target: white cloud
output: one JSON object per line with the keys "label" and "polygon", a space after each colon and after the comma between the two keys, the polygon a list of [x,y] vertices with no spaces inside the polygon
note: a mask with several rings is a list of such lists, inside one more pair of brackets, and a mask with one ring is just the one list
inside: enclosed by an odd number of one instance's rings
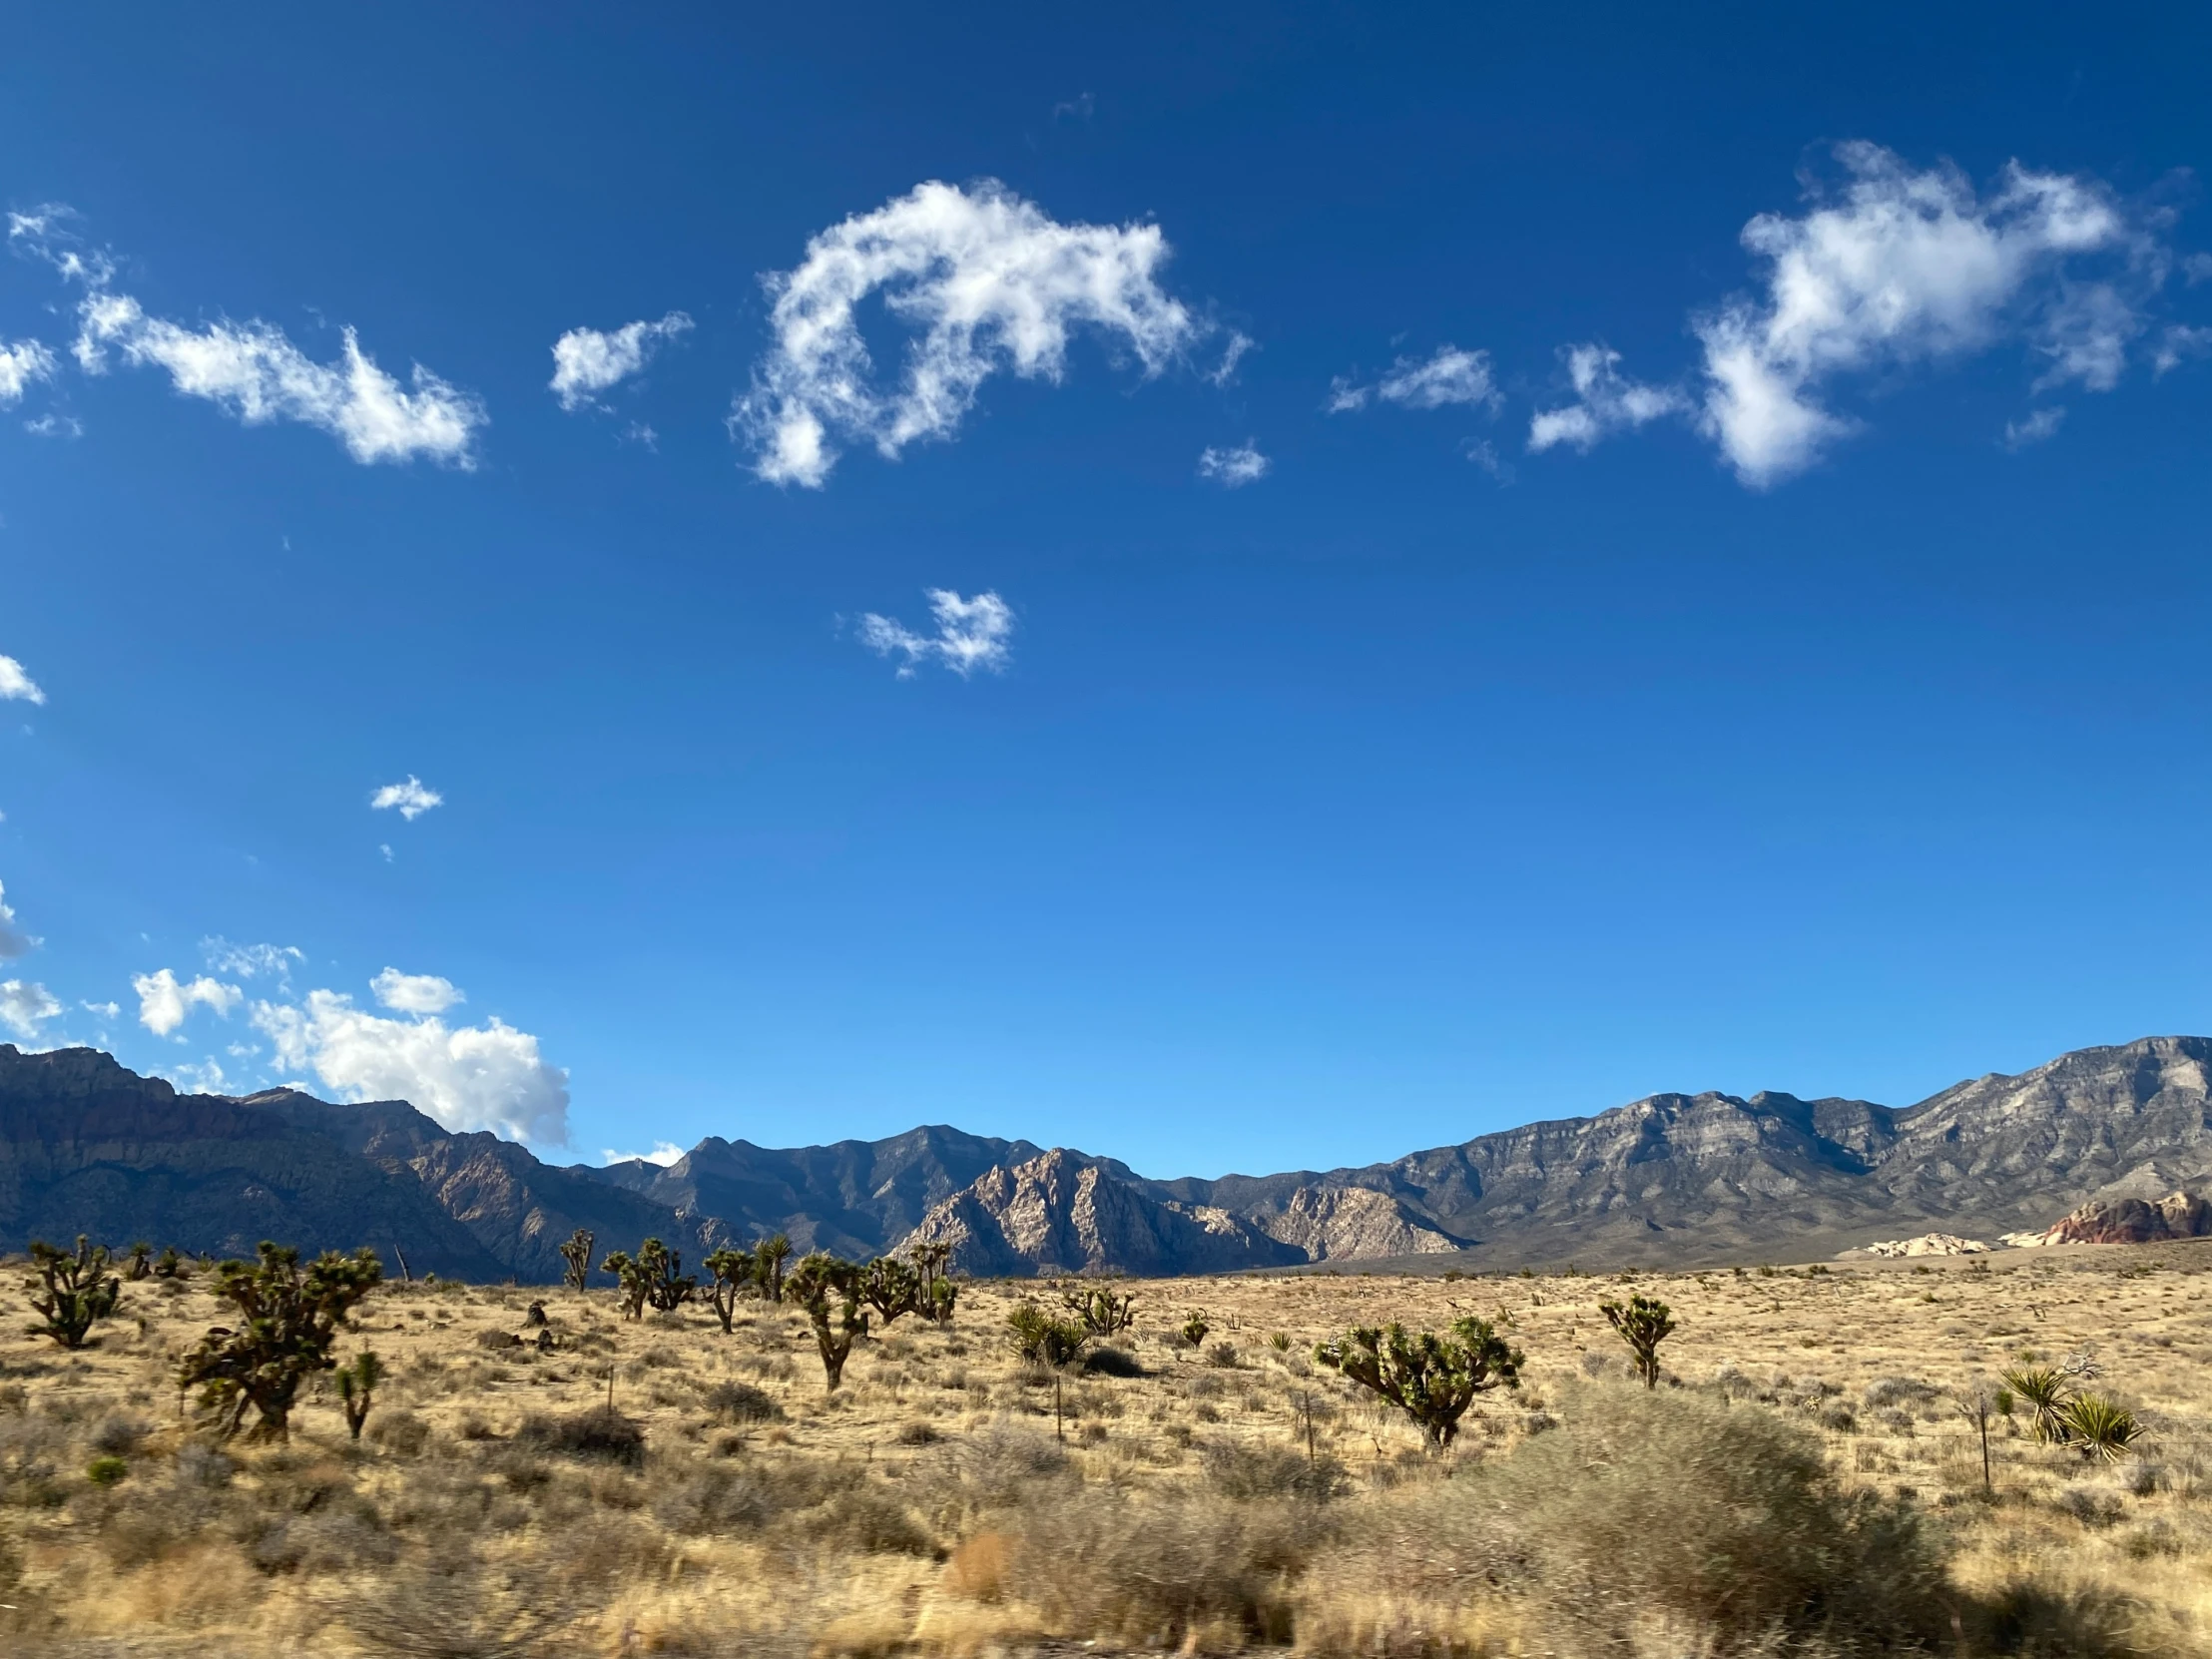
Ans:
{"label": "white cloud", "polygon": [[[2007,167],[1995,192],[1980,200],[1965,177],[1947,165],[1916,173],[1894,154],[1870,143],[1850,143],[1836,152],[1851,180],[1839,193],[1823,193],[1802,217],[1760,215],[1743,232],[1744,247],[1769,263],[1762,295],[1733,301],[1696,321],[1708,384],[1700,421],[1746,484],[1763,487],[1802,469],[1857,423],[1826,408],[1821,389],[1835,375],[1970,353],[2008,336],[2022,339],[2050,362],[2037,387],[2075,380],[2093,390],[2116,384],[2142,322],[2141,304],[2164,279],[2170,260],[2093,179]],[[2101,254],[2117,267],[2095,280],[2075,275],[2069,263]]]}
{"label": "white cloud", "polygon": [[691,316],[675,309],[657,321],[637,320],[610,332],[580,326],[565,333],[554,343],[555,372],[549,384],[564,410],[572,412],[594,405],[596,394],[639,372],[661,345],[695,326]]}
{"label": "white cloud", "polygon": [[35,340],[22,340],[11,343],[0,340],[0,408],[18,403],[31,384],[52,378],[58,365],[55,355],[45,344]]}
{"label": "white cloud", "polygon": [[1218,366],[1204,375],[1208,382],[1217,386],[1225,386],[1233,380],[1239,364],[1245,355],[1258,348],[1257,342],[1240,330],[1232,330]]}
{"label": "white cloud", "polygon": [[43,690],[31,680],[19,661],[9,656],[0,655],[0,700],[20,700],[43,706],[46,700]]}
{"label": "white cloud", "polygon": [[83,423],[75,417],[59,415],[50,412],[25,422],[24,430],[31,435],[72,440],[81,437],[84,431]]}
{"label": "white cloud", "polygon": [[614,1149],[601,1149],[602,1166],[636,1160],[666,1168],[686,1156],[686,1149],[669,1142],[657,1142],[651,1152],[625,1152]]}
{"label": "white cloud", "polygon": [[433,1015],[391,1019],[355,1008],[346,995],[321,989],[310,991],[300,1006],[257,1002],[253,1021],[272,1041],[279,1065],[294,1072],[308,1070],[345,1100],[405,1099],[454,1131],[485,1130],[541,1144],[567,1142],[568,1075],[542,1058],[537,1038],[493,1018],[481,1026],[450,1027]]}
{"label": "white cloud", "polygon": [[380,787],[370,797],[371,810],[398,810],[404,820],[411,822],[425,813],[443,804],[443,796],[423,785],[418,778],[410,774],[403,782]]}
{"label": "white cloud", "polygon": [[37,1041],[42,1023],[62,1013],[62,1004],[41,984],[15,978],[0,982],[0,1023],[26,1041]]}
{"label": "white cloud", "polygon": [[[1071,331],[1088,324],[1133,353],[1147,376],[1158,372],[1206,329],[1157,283],[1170,249],[1157,226],[1062,225],[994,181],[965,190],[935,182],[815,236],[799,268],[767,277],[776,342],[732,412],[732,430],[753,446],[757,474],[770,482],[821,487],[838,458],[838,440],[870,442],[888,459],[913,440],[951,436],[989,375],[1006,369],[1025,378],[1061,379]],[[897,387],[878,390],[856,315],[862,300],[879,292],[889,317],[916,330]]]}
{"label": "white cloud", "polygon": [[2186,358],[2212,354],[2212,327],[2175,324],[2165,329],[2153,354],[2154,374],[2160,376],[2179,366]]}
{"label": "white cloud", "polygon": [[1565,353],[1577,402],[1560,408],[1537,412],[1532,419],[1527,447],[1537,453],[1563,443],[1585,452],[1612,431],[1638,427],[1668,414],[1688,412],[1689,400],[1678,388],[1657,386],[1628,379],[1617,370],[1621,354],[1595,342],[1569,347]]}
{"label": "white cloud", "polygon": [[245,999],[242,988],[203,975],[184,983],[167,966],[150,975],[134,975],[131,983],[140,1000],[140,1022],[157,1036],[168,1036],[184,1024],[195,1006],[205,1006],[224,1018]]}
{"label": "white cloud", "polygon": [[9,960],[21,957],[37,946],[40,941],[24,932],[16,924],[16,913],[5,901],[4,883],[0,883],[0,960]]}
{"label": "white cloud", "polygon": [[1482,405],[1494,408],[1503,400],[1493,381],[1489,353],[1485,350],[1464,350],[1446,343],[1425,360],[1400,356],[1375,386],[1360,385],[1343,374],[1334,378],[1324,407],[1328,413],[1352,412],[1366,407],[1371,398],[1425,411],[1455,405]]}
{"label": "white cloud", "polygon": [[2024,420],[2007,422],[2003,432],[2003,444],[2006,449],[2015,450],[2046,440],[2057,433],[2066,413],[2064,405],[2052,405],[2034,410]]}
{"label": "white cloud", "polygon": [[862,643],[882,656],[902,655],[906,659],[898,671],[900,679],[911,677],[917,664],[933,658],[964,679],[980,668],[1000,673],[1010,659],[1009,639],[1015,625],[1012,609],[992,590],[966,600],[952,590],[930,589],[925,591],[938,630],[933,637],[914,633],[895,620],[872,613],[862,615],[857,632]]}
{"label": "white cloud", "polygon": [[1272,462],[1256,448],[1256,443],[1248,440],[1245,444],[1229,448],[1208,447],[1201,454],[1198,465],[1199,476],[1219,481],[1227,488],[1236,488],[1258,480],[1269,471]]}
{"label": "white cloud", "polygon": [[201,947],[206,963],[216,971],[245,979],[267,976],[287,982],[293,965],[304,964],[304,954],[297,946],[276,946],[271,943],[237,944],[219,935],[202,938]]}
{"label": "white cloud", "polygon": [[380,1004],[393,1010],[413,1014],[436,1014],[466,1000],[465,994],[449,980],[435,975],[409,975],[387,966],[370,980],[371,990]]}
{"label": "white cloud", "polygon": [[120,1004],[112,1000],[104,1003],[97,1003],[89,1001],[81,1001],[80,1006],[86,1011],[107,1020],[113,1020],[120,1016],[121,1010]]}
{"label": "white cloud", "polygon": [[384,860],[388,863],[393,861],[394,857],[393,849],[389,843],[378,843],[378,848]]}
{"label": "white cloud", "polygon": [[147,313],[138,298],[113,290],[114,265],[105,255],[84,252],[66,230],[69,210],[57,208],[10,216],[10,239],[85,287],[72,353],[86,374],[105,373],[111,350],[132,366],[152,366],[167,371],[177,392],[215,402],[249,426],[282,420],[308,425],[337,438],[355,460],[365,464],[423,457],[463,468],[473,467],[476,435],[489,419],[480,401],[415,363],[408,391],[361,349],[353,327],[341,328],[341,359],[333,365],[310,360],[278,327],[266,322],[219,320],[196,329]]}
{"label": "white cloud", "polygon": [[207,1056],[202,1063],[182,1063],[170,1066],[164,1074],[185,1093],[212,1094],[227,1094],[231,1092],[229,1078],[221,1064],[212,1056]]}

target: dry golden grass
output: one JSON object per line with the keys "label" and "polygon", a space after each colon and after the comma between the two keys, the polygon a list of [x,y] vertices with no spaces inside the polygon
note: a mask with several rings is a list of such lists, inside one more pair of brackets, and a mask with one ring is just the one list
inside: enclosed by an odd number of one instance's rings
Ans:
{"label": "dry golden grass", "polygon": [[[1565,1548],[1596,1515],[1652,1510],[1631,1539],[1721,1526],[1661,1480],[1577,1496],[1574,1473],[1539,1475],[1542,1434],[1669,1408],[1715,1445],[1774,1419],[1808,1430],[1842,1488],[1925,1524],[1948,1566],[1943,1651],[2212,1653],[2212,1331],[2205,1302],[2212,1245],[2009,1253],[1990,1259],[1626,1277],[1430,1279],[1356,1275],[1138,1283],[1137,1378],[1025,1373],[1004,1340],[1007,1311],[1043,1286],[968,1285],[949,1331],[906,1319],[859,1347],[832,1396],[798,1311],[747,1302],[727,1337],[704,1307],[624,1324],[610,1294],[450,1285],[386,1287],[365,1304],[340,1356],[372,1346],[390,1369],[362,1445],[349,1444],[333,1395],[310,1396],[285,1447],[208,1446],[169,1377],[176,1358],[224,1314],[202,1280],[127,1286],[124,1310],[78,1355],[26,1335],[13,1267],[0,1354],[0,1650],[15,1654],[377,1655],[975,1655],[1056,1651],[1055,1643],[1210,1652],[1279,1643],[1326,1654],[1853,1652],[1886,1643],[1833,1622],[1823,1638],[1721,1631],[1708,1614],[1649,1590],[1696,1571],[1654,1554],[1634,1594]],[[1497,1319],[1528,1356],[1527,1386],[1479,1403],[1448,1459],[1426,1457],[1413,1427],[1308,1361],[1314,1343],[1362,1322],[1441,1327],[1464,1313]],[[1978,1442],[1956,1400],[2010,1365],[2085,1355],[2153,1430],[2143,1455],[2104,1469],[1995,1420],[1986,1497]],[[1597,1301],[1635,1289],[1667,1300],[1681,1328],[1661,1355],[1676,1388],[1636,1399]],[[606,1405],[644,1427],[642,1461],[569,1456],[544,1426]],[[1569,1578],[1610,1608],[1603,1630],[1560,1613]],[[1211,1318],[1215,1365],[1171,1337],[1194,1307]],[[555,1351],[513,1345],[533,1298],[549,1310]],[[105,1487],[86,1472],[99,1454],[123,1456],[129,1473]]]}

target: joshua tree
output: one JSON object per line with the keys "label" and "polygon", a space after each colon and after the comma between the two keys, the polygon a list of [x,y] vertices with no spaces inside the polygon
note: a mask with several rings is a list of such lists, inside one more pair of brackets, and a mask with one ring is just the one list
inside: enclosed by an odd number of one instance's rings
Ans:
{"label": "joshua tree", "polygon": [[1056,1318],[1033,1301],[1023,1301],[1009,1314],[1008,1325],[1016,1352],[1025,1362],[1045,1365],[1057,1370],[1070,1364],[1079,1356],[1092,1333],[1077,1320]]}
{"label": "joshua tree", "polygon": [[1134,1322],[1134,1294],[1116,1297],[1111,1290],[1103,1287],[1095,1287],[1080,1291],[1064,1293],[1062,1299],[1065,1306],[1080,1319],[1087,1331],[1096,1336],[1109,1336],[1132,1327]]}
{"label": "joshua tree", "polygon": [[1632,1351],[1635,1367],[1647,1389],[1656,1388],[1660,1373],[1657,1351],[1660,1343],[1676,1329],[1668,1306],[1660,1301],[1632,1293],[1626,1306],[1610,1301],[1600,1303],[1600,1311]]}
{"label": "joshua tree", "polygon": [[560,1249],[565,1265],[564,1280],[569,1287],[582,1293],[587,1287],[592,1253],[595,1243],[595,1235],[587,1229],[578,1228]]}
{"label": "joshua tree", "polygon": [[702,1266],[711,1277],[709,1299],[725,1333],[732,1332],[736,1302],[743,1292],[758,1285],[758,1264],[754,1254],[725,1246],[719,1248],[704,1259]]}
{"label": "joshua tree", "polygon": [[894,1258],[880,1257],[872,1260],[863,1267],[860,1289],[860,1299],[877,1313],[882,1327],[887,1328],[902,1314],[920,1311],[922,1280],[913,1269]]}
{"label": "joshua tree", "polygon": [[1457,1320],[1444,1337],[1424,1331],[1408,1335],[1401,1325],[1352,1329],[1343,1340],[1317,1346],[1315,1359],[1400,1407],[1420,1426],[1431,1449],[1442,1451],[1456,1435],[1459,1420],[1476,1396],[1499,1385],[1517,1389],[1524,1356],[1496,1336],[1489,1322],[1470,1317]]}
{"label": "joshua tree", "polygon": [[119,1301],[121,1280],[109,1274],[110,1256],[106,1247],[93,1247],[81,1234],[73,1254],[40,1241],[32,1241],[28,1250],[39,1279],[28,1286],[32,1307],[41,1317],[40,1323],[30,1328],[33,1335],[50,1337],[66,1350],[81,1349],[93,1324],[114,1314]]}
{"label": "joshua tree", "polygon": [[1179,1332],[1184,1343],[1194,1350],[1201,1348],[1212,1328],[1204,1310],[1190,1310]]}
{"label": "joshua tree", "polygon": [[950,1252],[949,1245],[939,1243],[917,1246],[913,1252],[914,1266],[922,1287],[917,1312],[940,1326],[948,1326],[951,1322],[958,1291],[946,1272]]}
{"label": "joshua tree", "polygon": [[681,1276],[681,1258],[656,1237],[643,1240],[636,1258],[619,1251],[610,1254],[602,1264],[602,1271],[615,1275],[620,1283],[626,1319],[641,1320],[644,1307],[649,1304],[660,1312],[672,1312],[689,1299],[698,1287],[697,1276]]}
{"label": "joshua tree", "polygon": [[174,1246],[165,1247],[153,1268],[154,1276],[168,1281],[185,1277],[185,1260]]}
{"label": "joshua tree", "polygon": [[760,1285],[771,1301],[780,1304],[786,1299],[785,1265],[793,1253],[793,1245],[788,1235],[778,1233],[759,1242],[756,1248]]}
{"label": "joshua tree", "polygon": [[302,1271],[297,1250],[262,1242],[256,1263],[225,1261],[216,1270],[218,1293],[235,1304],[244,1318],[238,1328],[213,1328],[179,1368],[179,1386],[200,1385],[202,1402],[225,1439],[239,1433],[249,1404],[259,1412],[252,1439],[288,1439],[288,1415],[301,1383],[315,1372],[333,1369],[331,1349],[347,1315],[383,1278],[377,1254],[365,1247],[349,1258],[327,1251]]}
{"label": "joshua tree", "polygon": [[867,1316],[861,1311],[862,1267],[819,1251],[804,1258],[782,1285],[783,1292],[809,1315],[826,1372],[826,1391],[832,1392],[839,1386],[842,1370],[855,1340],[867,1334]]}
{"label": "joshua tree", "polygon": [[127,1256],[123,1277],[129,1282],[136,1283],[144,1281],[151,1271],[152,1246],[149,1242],[139,1241],[131,1246]]}
{"label": "joshua tree", "polygon": [[351,1363],[336,1370],[335,1382],[351,1440],[358,1441],[373,1403],[374,1390],[385,1375],[382,1364],[372,1351],[364,1348]]}

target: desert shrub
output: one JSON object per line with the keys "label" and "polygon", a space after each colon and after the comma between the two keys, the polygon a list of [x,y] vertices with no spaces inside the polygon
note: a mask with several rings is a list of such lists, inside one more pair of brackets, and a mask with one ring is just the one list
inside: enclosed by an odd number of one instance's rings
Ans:
{"label": "desert shrub", "polygon": [[711,1463],[695,1465],[655,1497],[652,1507],[655,1519],[668,1530],[687,1536],[741,1535],[759,1532],[777,1520],[789,1506],[788,1497],[758,1469]]}
{"label": "desert shrub", "polygon": [[1239,1370],[1242,1363],[1240,1352],[1235,1344],[1227,1341],[1213,1344],[1206,1352],[1205,1359],[1207,1364],[1218,1369]]}
{"label": "desert shrub", "polygon": [[970,1501],[985,1509],[1017,1506],[1050,1488],[1055,1490],[1074,1473],[1066,1451],[1051,1438],[1003,1424],[996,1424],[970,1437],[957,1450],[956,1475]]}
{"label": "desert shrub", "polygon": [[1114,1347],[1103,1347],[1092,1351],[1085,1356],[1082,1368],[1085,1374],[1128,1380],[1140,1379],[1149,1375],[1135,1354],[1125,1349]]}
{"label": "desert shrub", "polygon": [[1934,1405],[1939,1397],[1939,1390],[1922,1380],[1903,1376],[1894,1376],[1876,1380],[1864,1389],[1863,1398],[1867,1408],[1878,1410],[1902,1408],[1923,1409]]}
{"label": "desert shrub", "polygon": [[798,1517],[801,1533],[821,1544],[868,1553],[925,1555],[931,1552],[932,1541],[897,1496],[877,1483],[862,1480],[835,1492],[828,1501]]}
{"label": "desert shrub", "polygon": [[94,1485],[104,1487],[114,1486],[124,1480],[129,1474],[129,1465],[126,1459],[120,1456],[109,1454],[94,1457],[87,1466],[86,1476]]}
{"label": "desert shrub", "polygon": [[781,1420],[785,1413],[772,1396],[756,1385],[740,1382],[726,1381],[711,1385],[704,1393],[704,1403],[717,1419],[733,1423],[745,1423]]}
{"label": "desert shrub", "polygon": [[97,1453],[118,1456],[128,1456],[137,1452],[154,1430],[154,1424],[145,1418],[125,1413],[111,1413],[97,1424],[90,1437],[90,1444]]}
{"label": "desert shrub", "polygon": [[644,1427],[619,1412],[602,1407],[566,1416],[528,1415],[512,1437],[518,1447],[575,1459],[604,1461],[636,1466],[643,1464],[646,1441]]}
{"label": "desert shrub", "polygon": [[2066,1399],[2058,1413],[2064,1439],[2079,1448],[2086,1459],[2111,1462],[2129,1454],[2136,1447],[2144,1431],[2135,1414],[2102,1395],[2082,1391]]}
{"label": "desert shrub", "polygon": [[430,1432],[429,1425],[413,1413],[402,1410],[389,1410],[379,1414],[376,1421],[364,1431],[369,1441],[398,1456],[411,1457],[419,1455],[428,1444]]}
{"label": "desert shrub", "polygon": [[1842,1489],[1829,1473],[1816,1438],[1763,1411],[1725,1408],[1692,1397],[1606,1390],[1586,1394],[1561,1428],[1523,1443],[1510,1457],[1467,1482],[1472,1503],[1510,1521],[1532,1561],[1545,1605],[1600,1645],[1633,1646],[1631,1625],[1639,1615],[1659,1615],[1700,1636],[1677,1644],[1717,1652],[1787,1637],[1897,1645],[1937,1638],[1949,1627],[1937,1600],[1943,1576],[1938,1551],[1910,1510]]}
{"label": "desert shrub", "polygon": [[934,1425],[923,1419],[913,1419],[901,1425],[895,1437],[898,1444],[917,1446],[938,1443],[944,1437]]}
{"label": "desert shrub", "polygon": [[1202,1652],[1245,1643],[1248,1637],[1279,1641],[1292,1635],[1291,1586],[1314,1553],[1329,1546],[1329,1533],[1306,1504],[1226,1504],[1191,1498],[1100,1498],[1093,1502],[1039,1506],[1020,1518],[1010,1577],[1012,1594],[1035,1610],[1048,1632],[1073,1639]]}
{"label": "desert shrub", "polygon": [[1239,1501],[1273,1498],[1329,1499],[1344,1489],[1346,1471],[1334,1457],[1310,1458],[1305,1451],[1285,1446],[1247,1446],[1232,1442],[1219,1442],[1206,1446],[1201,1463],[1208,1486],[1220,1495]]}

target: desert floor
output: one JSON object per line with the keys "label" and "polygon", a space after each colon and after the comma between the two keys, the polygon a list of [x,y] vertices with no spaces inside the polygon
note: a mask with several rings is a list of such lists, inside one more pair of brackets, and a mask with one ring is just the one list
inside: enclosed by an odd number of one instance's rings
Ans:
{"label": "desert floor", "polygon": [[[1585,1629],[1529,1587],[1568,1569],[1454,1525],[1482,1508],[1487,1475],[1580,1421],[1678,1404],[1702,1423],[1784,1421],[1811,1438],[1839,1490],[1917,1520],[1941,1545],[1947,1594],[1979,1599],[1944,1651],[2212,1652],[2212,1244],[2001,1252],[1992,1257],[1609,1277],[1418,1278],[1348,1273],[1118,1284],[1136,1296],[1136,1326],[1117,1341],[1143,1376],[1055,1375],[1021,1365],[1005,1336],[1017,1300],[1059,1301],[1047,1284],[966,1284],[948,1330],[907,1318],[858,1346],[833,1395],[797,1309],[745,1301],[728,1336],[705,1306],[624,1323],[610,1291],[387,1285],[361,1308],[339,1357],[370,1346],[390,1368],[360,1444],[350,1443],[333,1394],[309,1396],[285,1446],[213,1445],[170,1377],[177,1357],[224,1314],[205,1278],[128,1284],[121,1312],[73,1355],[9,1322],[0,1340],[0,1646],[10,1653],[380,1654],[965,1654],[1289,1646],[1315,1653],[1853,1651],[1725,1626],[1727,1613],[1660,1596]],[[1432,1457],[1403,1416],[1311,1362],[1313,1345],[1360,1323],[1441,1328],[1465,1314],[1490,1319],[1527,1357],[1523,1387],[1484,1395],[1448,1454]],[[2149,1432],[2141,1453],[2107,1466],[2031,1438],[2024,1413],[1989,1419],[1987,1488],[1977,1427],[1962,1407],[2011,1365],[2064,1365],[2139,1413]],[[1645,1400],[1597,1304],[1635,1291],[1665,1299],[1680,1328],[1662,1350],[1668,1383]],[[645,1434],[642,1459],[593,1459],[542,1430],[607,1404]],[[518,1346],[532,1300],[544,1303],[556,1347]],[[1197,1351],[1174,1335],[1196,1309],[1213,1328]],[[20,1315],[20,1260],[0,1280]]]}

